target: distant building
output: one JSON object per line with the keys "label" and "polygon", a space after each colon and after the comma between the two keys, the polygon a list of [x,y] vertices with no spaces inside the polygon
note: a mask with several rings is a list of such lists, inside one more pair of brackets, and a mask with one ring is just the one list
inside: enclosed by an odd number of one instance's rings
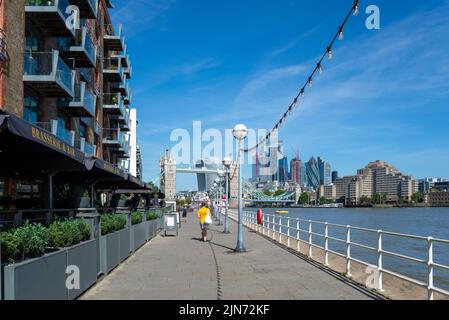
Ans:
{"label": "distant building", "polygon": [[445,207],[449,206],[449,191],[434,191],[436,192],[430,191],[427,196],[428,202],[429,205],[435,207]]}
{"label": "distant building", "polygon": [[307,185],[315,190],[318,190],[320,185],[320,180],[319,169],[317,160],[313,157],[306,163],[306,171]]}
{"label": "distant building", "polygon": [[441,192],[445,192],[449,191],[449,182],[445,181],[446,182],[438,182],[434,183],[433,188]]}
{"label": "distant building", "polygon": [[332,183],[334,183],[338,178],[338,171],[332,171],[332,176],[331,180],[332,178]]}
{"label": "distant building", "polygon": [[295,158],[291,160],[290,165],[290,176],[292,183],[296,185],[301,186],[302,178],[302,163],[300,159]]}
{"label": "distant building", "polygon": [[328,185],[332,183],[331,172],[331,168],[330,164],[321,157],[318,157],[317,159],[319,171],[320,183],[322,185]]}
{"label": "distant building", "polygon": [[[205,173],[197,173],[198,191],[203,192],[209,191],[213,185],[215,178],[216,180],[217,174]],[[210,158],[203,160],[199,160],[197,161],[195,166],[197,169],[201,169],[204,168],[204,169],[217,171],[219,166],[218,161],[217,159],[208,159]]]}
{"label": "distant building", "polygon": [[282,184],[289,181],[287,180],[291,179],[289,178],[288,161],[287,157],[285,157],[279,160],[279,176],[278,181]]}
{"label": "distant building", "polygon": [[424,179],[420,179],[418,183],[419,185],[418,189],[420,193],[425,194],[427,193],[434,187],[435,183],[445,182],[447,180],[443,178],[422,178]]}
{"label": "distant building", "polygon": [[327,200],[334,201],[337,199],[336,185],[330,184],[332,185],[321,185],[320,188],[319,194],[320,198],[323,197]]}
{"label": "distant building", "polygon": [[300,180],[300,185],[302,188],[306,188],[308,186],[307,175],[307,171],[305,163],[301,163],[301,167],[300,174],[301,175]]}

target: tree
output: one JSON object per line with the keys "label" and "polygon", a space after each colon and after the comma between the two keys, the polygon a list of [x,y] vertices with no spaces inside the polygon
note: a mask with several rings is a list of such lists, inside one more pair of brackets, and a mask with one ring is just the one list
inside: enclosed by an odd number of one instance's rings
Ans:
{"label": "tree", "polygon": [[413,194],[412,194],[411,198],[414,203],[422,203],[424,201],[424,197],[422,193],[418,192],[417,192]]}
{"label": "tree", "polygon": [[319,203],[320,201],[320,205],[328,204],[330,202],[323,196],[321,198],[320,196]]}
{"label": "tree", "polygon": [[302,204],[309,204],[310,201],[310,197],[308,193],[305,192],[300,195],[299,202]]}
{"label": "tree", "polygon": [[362,196],[361,196],[360,200],[360,204],[365,205],[370,204],[372,201],[368,196],[364,195]]}

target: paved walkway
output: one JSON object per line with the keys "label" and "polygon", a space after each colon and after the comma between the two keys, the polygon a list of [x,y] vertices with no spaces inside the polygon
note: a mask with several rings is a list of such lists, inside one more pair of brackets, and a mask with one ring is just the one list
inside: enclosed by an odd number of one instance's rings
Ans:
{"label": "paved walkway", "polygon": [[161,300],[178,299],[227,300],[258,299],[262,300],[275,299],[369,299],[373,298],[368,292],[346,282],[338,277],[316,267],[259,235],[245,229],[245,239],[248,252],[236,255],[232,250],[235,246],[237,225],[231,221],[231,234],[226,235],[222,233],[223,227],[214,225],[209,232],[210,243],[199,242],[200,232],[195,215],[191,213],[188,222],[183,224],[178,237],[156,237],[84,295],[81,299],[156,299]]}

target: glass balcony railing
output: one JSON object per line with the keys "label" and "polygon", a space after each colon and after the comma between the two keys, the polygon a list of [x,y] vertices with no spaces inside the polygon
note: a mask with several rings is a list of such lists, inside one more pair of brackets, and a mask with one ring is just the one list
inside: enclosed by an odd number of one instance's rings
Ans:
{"label": "glass balcony railing", "polygon": [[103,129],[103,141],[105,142],[109,142],[121,145],[122,144],[123,136],[123,135],[118,128],[116,129],[106,128],[108,129]]}
{"label": "glass balcony railing", "polygon": [[50,36],[57,36],[68,33],[73,36],[75,35],[75,25],[72,25],[71,29],[67,28],[66,22],[70,17],[72,13],[71,10],[66,10],[70,5],[69,0],[25,0],[25,13],[32,15],[32,19],[41,19],[43,22],[48,20],[50,15],[53,15],[52,21],[56,21],[59,23],[57,25],[53,25],[42,23],[42,28],[41,32],[45,35]]}
{"label": "glass balcony railing", "polygon": [[96,151],[96,148],[92,145],[86,142],[84,144],[84,150],[85,154],[86,154],[90,156],[95,156],[96,154],[95,155]]}
{"label": "glass balcony railing", "polygon": [[69,68],[63,60],[59,56],[59,52],[55,50],[52,52],[25,52],[24,57],[24,81],[31,82],[54,82],[60,86],[73,96],[75,76],[75,72]]}
{"label": "glass balcony railing", "polygon": [[122,97],[120,93],[107,93],[103,95],[103,106],[107,108],[111,108],[116,109],[123,116],[125,112],[125,108],[124,103]]}
{"label": "glass balcony railing", "polygon": [[63,141],[72,146],[74,145],[74,141],[72,132],[61,126],[58,126],[56,133],[56,136],[62,140]]}

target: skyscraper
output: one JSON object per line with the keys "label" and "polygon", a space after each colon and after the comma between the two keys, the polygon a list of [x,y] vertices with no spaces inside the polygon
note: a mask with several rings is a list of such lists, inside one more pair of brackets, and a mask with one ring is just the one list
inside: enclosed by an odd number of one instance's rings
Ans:
{"label": "skyscraper", "polygon": [[320,185],[328,185],[332,182],[331,175],[331,167],[329,163],[322,158],[320,157],[318,157],[318,161],[319,175],[319,179]]}
{"label": "skyscraper", "polygon": [[291,179],[293,184],[301,185],[303,180],[302,179],[302,163],[298,156],[297,158],[292,159],[290,163],[290,170]]}
{"label": "skyscraper", "polygon": [[332,183],[334,183],[338,178],[338,171],[332,171]]}
{"label": "skyscraper", "polygon": [[320,185],[320,179],[319,168],[317,160],[313,157],[306,163],[306,166],[307,185],[317,191]]}
{"label": "skyscraper", "polygon": [[281,183],[284,183],[289,180],[288,164],[288,160],[287,157],[285,157],[279,160],[279,177],[278,181]]}

